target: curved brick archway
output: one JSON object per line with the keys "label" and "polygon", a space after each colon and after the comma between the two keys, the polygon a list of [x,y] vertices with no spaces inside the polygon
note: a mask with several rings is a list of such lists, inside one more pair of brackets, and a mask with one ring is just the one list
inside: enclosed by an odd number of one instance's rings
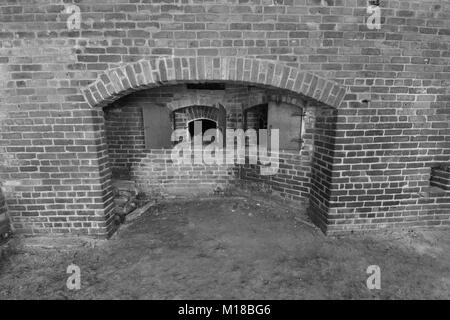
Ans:
{"label": "curved brick archway", "polygon": [[[186,121],[189,122],[199,119],[205,119],[210,120],[216,122],[218,121],[218,109],[214,107],[210,106],[191,106],[189,107],[188,107],[183,110],[185,115],[186,115]],[[181,111],[180,109],[176,111]]]}
{"label": "curved brick archway", "polygon": [[[182,109],[189,110],[186,108],[204,107],[217,109],[218,104],[223,100],[223,96],[215,96],[217,97],[209,96],[200,96],[196,94],[191,95],[183,96],[183,98],[172,101],[167,103],[167,108],[172,111],[178,111]],[[192,111],[194,109],[188,109]]]}
{"label": "curved brick archway", "polygon": [[174,110],[174,129],[180,129],[187,128],[189,122],[197,120],[202,119],[210,120],[216,123],[218,122],[218,109],[214,106],[202,106],[194,105],[190,106],[184,107]]}
{"label": "curved brick archway", "polygon": [[227,57],[216,58],[208,57],[195,57],[177,58],[168,57],[143,60],[107,71],[99,75],[96,81],[83,90],[84,96],[91,107],[103,107],[125,95],[138,90],[183,82],[230,81],[270,87],[285,90],[311,98],[335,108],[339,107],[347,91],[345,86],[312,73],[269,60]]}
{"label": "curved brick archway", "polygon": [[[346,87],[336,82],[328,80],[308,72],[279,63],[267,60],[240,58],[220,58],[199,57],[195,58],[163,58],[143,60],[107,71],[99,75],[97,80],[84,89],[83,93],[89,105],[93,108],[99,109],[108,105],[122,97],[134,92],[146,89],[181,83],[212,82],[216,81],[263,87],[270,89],[280,90],[285,97],[285,102],[293,102],[307,98],[315,100],[321,105],[327,105],[323,118],[325,122],[319,125],[316,133],[318,146],[326,146],[316,148],[312,161],[312,184],[310,197],[312,211],[315,223],[325,230],[328,223],[327,214],[329,210],[328,204],[331,173],[323,164],[331,161],[330,152],[333,131],[332,124],[333,113],[340,107],[347,91]],[[114,207],[108,166],[101,166],[99,174],[102,180],[102,188],[105,193],[104,202],[106,217],[105,229],[107,234],[111,234],[115,228],[111,219],[111,213]],[[194,101],[186,101],[181,105],[168,105],[169,109],[173,111]],[[108,162],[108,153],[102,153],[100,163]],[[104,140],[99,148],[104,151],[107,147]]]}

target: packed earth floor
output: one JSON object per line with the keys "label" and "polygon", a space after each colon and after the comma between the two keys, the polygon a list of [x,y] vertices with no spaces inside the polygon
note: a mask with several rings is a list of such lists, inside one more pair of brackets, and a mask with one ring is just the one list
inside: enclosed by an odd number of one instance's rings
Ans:
{"label": "packed earth floor", "polygon": [[[25,238],[16,236],[2,246],[0,265],[0,299],[332,299],[423,299],[450,298],[450,234],[449,230],[419,231],[409,230],[337,237],[327,237],[309,223],[299,209],[250,198],[225,198],[162,202],[122,225],[113,237],[106,241],[96,241],[80,238],[64,238],[52,239],[39,237]],[[81,289],[73,291],[67,289],[66,282],[68,277],[67,268],[71,264],[79,265],[81,273]],[[379,265],[381,272],[381,289],[368,290],[366,282],[369,275],[365,272],[370,265]]]}

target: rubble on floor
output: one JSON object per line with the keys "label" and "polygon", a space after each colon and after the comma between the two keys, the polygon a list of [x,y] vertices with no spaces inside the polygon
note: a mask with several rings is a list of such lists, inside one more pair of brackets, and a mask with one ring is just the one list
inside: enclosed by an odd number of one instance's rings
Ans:
{"label": "rubble on floor", "polygon": [[120,180],[114,180],[112,183],[113,189],[115,208],[115,220],[117,224],[125,223],[126,216],[138,208],[142,208],[151,200],[148,195],[143,192],[139,192],[135,185],[134,181]]}

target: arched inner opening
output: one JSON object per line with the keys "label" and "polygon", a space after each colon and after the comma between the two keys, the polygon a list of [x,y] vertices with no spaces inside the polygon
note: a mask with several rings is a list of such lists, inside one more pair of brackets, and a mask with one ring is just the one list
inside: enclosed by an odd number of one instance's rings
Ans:
{"label": "arched inner opening", "polygon": [[[256,86],[244,85],[240,83],[227,82],[219,86],[189,86],[185,84],[168,85],[134,92],[103,108],[105,118],[106,138],[111,179],[116,195],[128,194],[131,198],[140,192],[154,197],[172,195],[212,194],[218,189],[225,190],[237,180],[292,201],[309,202],[311,193],[323,192],[323,183],[315,185],[311,179],[320,179],[320,174],[313,175],[315,169],[318,173],[322,168],[315,167],[314,154],[329,140],[326,136],[330,129],[330,111],[335,110],[320,103],[289,95],[284,91]],[[201,153],[200,163],[195,157],[193,138],[196,133],[196,123],[199,134],[204,135],[208,129],[217,129],[223,134],[224,162],[205,162],[205,154]],[[188,142],[193,151],[186,159],[192,159],[191,163],[175,163],[172,151],[182,142]],[[276,166],[273,161],[263,164],[260,151],[268,148],[268,154],[277,154]],[[258,155],[253,163],[249,151],[253,144]],[[239,153],[240,131],[243,135],[244,153]],[[207,145],[215,141],[215,137],[200,144],[204,151]],[[262,173],[268,165],[276,170],[268,174]],[[261,132],[267,132],[267,138],[261,139]],[[231,145],[232,155],[225,154]],[[121,205],[124,200],[116,200],[116,204]],[[278,141],[274,143],[275,130]],[[231,163],[225,160],[231,158]]]}
{"label": "arched inner opening", "polygon": [[217,122],[213,121],[213,120],[201,118],[202,119],[197,119],[189,121],[188,124],[188,129],[189,135],[192,140],[195,135],[200,135],[203,137],[208,130],[213,129],[217,129]]}
{"label": "arched inner opening", "polygon": [[258,105],[246,109],[245,114],[245,128],[247,129],[251,128],[252,129],[267,129],[268,125],[268,105],[269,104],[266,103]]}

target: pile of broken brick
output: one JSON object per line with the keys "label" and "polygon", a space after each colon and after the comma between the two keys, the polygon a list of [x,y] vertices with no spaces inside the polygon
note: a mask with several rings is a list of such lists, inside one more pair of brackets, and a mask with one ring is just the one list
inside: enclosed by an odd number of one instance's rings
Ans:
{"label": "pile of broken brick", "polygon": [[146,194],[138,191],[133,182],[129,181],[121,180],[117,180],[112,182],[115,207],[115,220],[116,224],[120,224],[125,222],[127,216],[136,209],[144,206],[150,200]]}

